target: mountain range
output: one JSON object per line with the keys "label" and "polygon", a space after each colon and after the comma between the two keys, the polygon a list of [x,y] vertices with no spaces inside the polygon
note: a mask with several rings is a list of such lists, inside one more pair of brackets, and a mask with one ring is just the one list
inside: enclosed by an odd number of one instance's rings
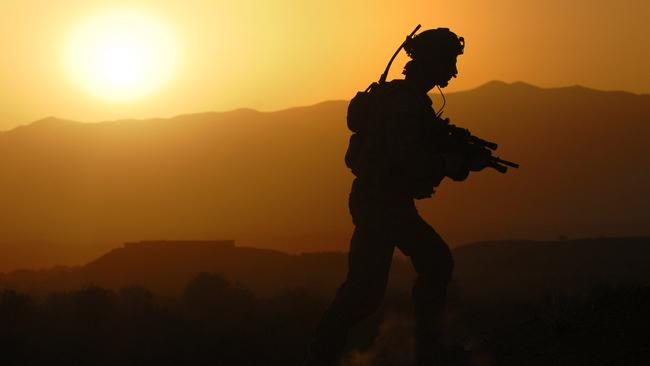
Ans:
{"label": "mountain range", "polygon": [[[347,264],[346,253],[332,252],[290,254],[274,250],[237,246],[232,240],[219,241],[156,241],[130,242],[109,251],[81,266],[52,268],[48,270],[23,270],[0,274],[0,290],[7,288],[38,295],[44,295],[58,291],[70,291],[93,285],[117,290],[133,286],[141,286],[158,295],[175,296],[182,294],[187,284],[201,272],[221,274],[229,283],[245,287],[260,296],[271,296],[297,289],[321,296],[330,297],[345,277]],[[650,237],[629,237],[552,241],[495,241],[474,243],[454,249],[455,268],[452,292],[456,292],[469,301],[476,300],[480,302],[509,299],[529,299],[561,291],[572,293],[589,290],[598,285],[650,285]],[[410,291],[415,273],[405,257],[395,257],[391,270],[389,287],[402,293]]]}
{"label": "mountain range", "polygon": [[[209,240],[229,237],[244,245],[293,253],[346,249],[352,227],[346,204],[352,176],[342,161],[350,134],[345,123],[347,101],[331,101],[269,113],[245,109],[227,112],[190,114],[168,119],[128,120],[88,123],[47,118],[0,134],[0,271],[65,264],[82,264],[122,242],[146,240]],[[432,199],[417,202],[421,213],[452,246],[481,240],[650,235],[650,95],[597,91],[579,86],[545,89],[522,83],[506,83],[494,81],[469,91],[448,94],[444,115],[480,137],[500,143],[496,155],[522,165],[504,175],[491,170],[472,175],[464,183],[443,182]],[[432,95],[435,107],[440,105],[440,97]]]}

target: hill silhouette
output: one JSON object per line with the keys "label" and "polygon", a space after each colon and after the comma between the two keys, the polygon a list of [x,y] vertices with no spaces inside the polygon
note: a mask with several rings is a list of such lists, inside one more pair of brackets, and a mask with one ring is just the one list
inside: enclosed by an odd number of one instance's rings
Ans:
{"label": "hill silhouette", "polygon": [[[150,238],[206,240],[217,237],[235,238],[244,245],[295,252],[345,249],[352,229],[347,209],[347,196],[352,176],[342,163],[349,133],[345,126],[346,101],[331,101],[311,106],[266,113],[245,109],[228,112],[183,115],[171,119],[127,120],[97,123],[80,123],[49,118],[0,134],[0,271],[29,267],[47,267],[58,263],[81,264],[121,242]],[[493,171],[477,175],[461,185],[445,181],[432,199],[418,203],[422,213],[453,246],[474,241],[507,238],[537,238],[649,235],[650,192],[649,147],[650,95],[597,91],[582,87],[544,89],[521,83],[491,82],[475,89],[448,95],[445,115],[477,135],[500,143],[499,156],[521,163],[522,169],[503,176]]]}
{"label": "hill silhouette", "polygon": [[600,238],[573,240],[547,241],[503,241],[481,242],[457,248],[454,253],[456,264],[455,278],[466,296],[478,298],[527,298],[540,296],[559,291],[567,293],[587,290],[596,285],[650,285],[650,269],[647,265],[650,254],[650,237],[629,237],[627,238]]}
{"label": "hill silhouette", "polygon": [[[181,293],[189,281],[202,272],[222,274],[228,281],[242,285],[259,295],[268,296],[288,289],[303,288],[319,294],[333,292],[343,279],[348,257],[341,252],[290,254],[273,250],[235,246],[234,241],[149,241],[125,243],[122,247],[114,249],[82,266],[74,267],[58,267],[48,270],[20,270],[0,275],[0,288],[9,288],[37,294],[76,289],[83,286],[94,285],[115,289],[131,286],[141,286],[162,295],[177,295]],[[411,276],[403,260],[396,260],[393,282],[402,285]]]}
{"label": "hill silhouette", "polygon": [[[0,275],[0,289],[6,288],[41,295],[56,291],[69,291],[91,285],[117,290],[131,286],[141,286],[157,294],[179,296],[190,280],[202,272],[222,274],[230,283],[239,284],[261,297],[271,296],[293,289],[302,289],[319,296],[330,297],[345,276],[347,263],[347,254],[338,252],[320,253],[290,254],[272,250],[236,246],[233,241],[146,241],[127,243],[80,267],[59,267],[48,270],[20,270]],[[574,292],[589,289],[596,285],[650,285],[650,269],[647,265],[650,254],[650,237],[632,238],[604,238],[545,242],[527,241],[499,241],[474,243],[454,250],[455,265],[454,286],[468,301],[532,299],[556,291]],[[404,293],[410,290],[414,276],[410,263],[405,258],[395,257],[389,287]]]}

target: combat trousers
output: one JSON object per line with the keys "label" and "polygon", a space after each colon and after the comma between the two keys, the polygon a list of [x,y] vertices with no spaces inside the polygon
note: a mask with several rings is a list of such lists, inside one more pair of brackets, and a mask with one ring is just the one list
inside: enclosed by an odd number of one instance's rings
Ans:
{"label": "combat trousers", "polygon": [[446,291],[453,268],[453,261],[449,248],[432,227],[418,215],[413,199],[364,189],[354,184],[349,203],[355,229],[351,240],[347,278],[337,291],[335,298],[319,324],[308,356],[307,365],[334,365],[342,355],[348,331],[351,327],[377,310],[385,293],[395,246],[409,256],[418,276],[412,290],[415,317],[416,365],[434,365],[441,347],[440,342]]}

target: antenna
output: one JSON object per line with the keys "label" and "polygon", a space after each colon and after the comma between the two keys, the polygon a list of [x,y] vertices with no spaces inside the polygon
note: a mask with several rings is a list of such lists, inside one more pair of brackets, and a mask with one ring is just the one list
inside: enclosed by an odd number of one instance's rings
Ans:
{"label": "antenna", "polygon": [[393,55],[390,60],[384,72],[380,77],[379,81],[379,85],[385,83],[388,73],[393,61],[401,50],[412,38],[416,32],[420,29],[421,25],[419,23],[415,28],[406,38]]}

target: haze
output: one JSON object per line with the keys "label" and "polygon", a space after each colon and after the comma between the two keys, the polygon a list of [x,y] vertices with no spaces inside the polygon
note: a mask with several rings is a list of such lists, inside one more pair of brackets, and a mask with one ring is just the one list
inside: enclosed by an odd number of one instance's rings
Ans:
{"label": "haze", "polygon": [[[527,2],[498,0],[489,2],[473,1],[414,1],[407,6],[400,2],[366,2],[332,1],[328,2],[274,1],[245,3],[205,1],[92,1],[70,0],[53,2],[28,0],[0,4],[0,52],[3,56],[0,72],[0,131],[50,115],[82,121],[96,121],[123,118],[166,117],[186,113],[247,107],[262,110],[276,110],[328,100],[347,99],[379,76],[392,52],[417,23],[426,29],[445,25],[467,39],[466,53],[459,61],[460,78],[453,81],[449,91],[469,89],[494,79],[509,81],[523,80],[544,87],[579,84],[600,89],[648,93],[650,89],[650,48],[643,37],[650,33],[650,3],[642,0],[565,2],[558,0]],[[178,38],[179,58],[175,73],[167,83],[146,96],[135,100],[106,101],[83,89],[65,72],[64,55],[72,31],[90,17],[120,7],[134,8],[163,22]],[[391,77],[398,77],[406,57],[402,55],[394,64]]]}

